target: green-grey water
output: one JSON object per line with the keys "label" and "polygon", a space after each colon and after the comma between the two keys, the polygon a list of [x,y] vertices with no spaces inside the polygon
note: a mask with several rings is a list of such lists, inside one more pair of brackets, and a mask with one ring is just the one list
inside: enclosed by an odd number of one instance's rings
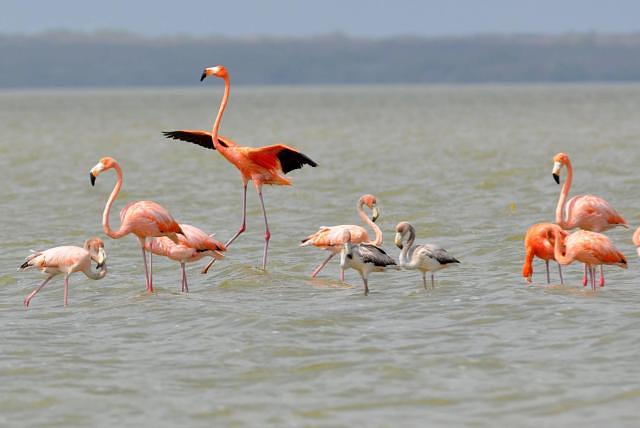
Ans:
{"label": "green-grey water", "polygon": [[[447,426],[637,426],[640,401],[640,295],[637,278],[640,267],[631,239],[632,230],[618,229],[608,233],[629,260],[629,269],[605,268],[608,285],[594,294],[580,286],[581,267],[574,264],[565,270],[566,285],[560,287],[554,266],[551,286],[546,286],[543,263],[536,262],[533,285],[527,287],[521,276],[524,231],[536,221],[552,221],[559,188],[551,178],[552,156],[561,150],[570,154],[575,170],[572,194],[591,193],[607,198],[634,226],[640,214],[636,193],[640,150],[640,85],[331,87],[233,88],[221,132],[241,144],[254,146],[283,143],[297,147],[320,164],[292,172],[294,187],[267,187],[264,193],[273,235],[267,273],[260,270],[264,226],[256,194],[249,189],[248,230],[206,276],[198,273],[204,262],[189,267],[190,294],[180,294],[178,264],[154,257],[155,294],[147,296],[137,240],[105,238],[110,272],[104,280],[92,281],[79,274],[72,275],[68,308],[62,307],[62,278],[56,278],[24,309],[21,301],[43,278],[38,272],[15,272],[30,249],[82,243],[90,235],[101,235],[101,212],[116,179],[112,171],[103,174],[91,188],[87,172],[104,155],[119,159],[124,171],[124,188],[115,205],[111,223],[118,226],[117,212],[126,202],[148,198],[165,206],[181,222],[194,224],[224,240],[237,231],[241,212],[241,184],[238,172],[217,153],[190,144],[163,140],[161,130],[210,128],[222,91],[219,81],[194,90],[1,91],[0,96],[1,245],[0,250],[0,426]],[[298,248],[299,240],[322,225],[358,223],[354,203],[361,194],[374,193],[382,206],[383,247],[396,258],[392,229],[404,219],[415,224],[419,240],[442,244],[463,263],[438,273],[435,290],[423,290],[419,273],[406,271],[372,274],[368,298],[355,271],[347,272],[347,285],[338,282],[336,260],[314,281],[308,275],[327,254],[315,248]]]}

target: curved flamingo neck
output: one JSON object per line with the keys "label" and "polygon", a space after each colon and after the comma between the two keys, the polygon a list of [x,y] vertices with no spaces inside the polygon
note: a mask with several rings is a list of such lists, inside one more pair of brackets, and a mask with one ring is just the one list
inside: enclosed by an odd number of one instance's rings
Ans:
{"label": "curved flamingo neck", "polygon": [[565,249],[565,254],[562,253],[561,247],[561,242],[562,238],[559,230],[554,230],[554,257],[557,262],[564,265],[568,265],[574,261],[574,259],[566,254],[567,249]]}
{"label": "curved flamingo neck", "polygon": [[365,223],[374,231],[375,238],[371,243],[377,246],[381,245],[383,241],[382,231],[380,229],[367,215],[364,211],[363,207],[364,203],[360,201],[357,206],[358,215],[362,220]]}
{"label": "curved flamingo neck", "polygon": [[639,246],[640,246],[640,227],[638,227],[634,233],[632,238],[634,245]]}
{"label": "curved flamingo neck", "polygon": [[99,280],[105,277],[107,273],[107,268],[105,264],[102,268],[94,273],[91,268],[90,266],[88,270],[83,271],[84,274],[89,278],[95,280]]}
{"label": "curved flamingo neck", "polygon": [[571,217],[569,212],[565,213],[564,211],[566,199],[567,199],[572,182],[573,174],[572,164],[568,158],[566,164],[567,170],[567,177],[565,183],[563,184],[556,208],[556,222],[560,227],[564,229],[569,229],[573,226],[567,223]]}
{"label": "curved flamingo neck", "polygon": [[412,225],[409,228],[409,237],[408,237],[406,245],[403,245],[403,247],[401,251],[401,255],[405,261],[406,262],[408,263],[409,259],[408,258],[409,252],[413,246],[415,239],[416,233],[415,235],[415,230]]}
{"label": "curved flamingo neck", "polygon": [[117,239],[125,235],[127,231],[123,231],[121,226],[120,230],[115,231],[110,227],[109,222],[110,211],[113,204],[121,188],[123,179],[123,173],[118,163],[114,163],[113,168],[115,169],[117,176],[117,181],[110,195],[103,212],[102,224],[104,233],[108,236],[112,238]]}
{"label": "curved flamingo neck", "polygon": [[218,143],[218,133],[221,120],[228,101],[230,90],[230,81],[228,76],[225,76],[224,79],[225,87],[224,94],[221,101],[218,113],[214,122],[212,130],[212,136],[214,148],[221,150],[220,146]]}

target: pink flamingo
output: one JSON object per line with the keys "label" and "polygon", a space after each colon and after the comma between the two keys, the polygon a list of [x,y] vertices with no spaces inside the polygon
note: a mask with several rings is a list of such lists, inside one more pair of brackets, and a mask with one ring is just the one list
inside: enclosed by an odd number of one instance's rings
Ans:
{"label": "pink flamingo", "polygon": [[153,292],[152,273],[152,266],[148,268],[145,248],[146,238],[151,237],[167,236],[178,244],[177,234],[184,234],[178,224],[166,209],[153,201],[142,201],[132,202],[124,206],[120,212],[121,224],[119,230],[112,230],[109,224],[109,217],[111,208],[121,188],[123,179],[122,169],[116,160],[110,157],[104,157],[90,171],[91,184],[95,186],[95,181],[98,175],[110,169],[115,169],[117,176],[117,181],[110,195],[103,211],[102,224],[104,233],[114,239],[118,239],[128,234],[132,233],[137,236],[141,247],[145,270],[146,288],[148,292]]}
{"label": "pink flamingo", "polygon": [[[200,81],[211,75],[224,79],[225,91],[211,132],[196,130],[186,130],[172,131],[163,133],[166,137],[190,142],[206,148],[216,150],[240,171],[243,184],[243,213],[241,225],[238,231],[226,242],[225,246],[229,246],[242,233],[246,230],[246,194],[248,181],[252,181],[260,199],[265,225],[264,245],[262,269],[266,269],[268,247],[271,235],[269,229],[262,193],[263,184],[280,185],[291,185],[291,181],[282,175],[296,169],[302,168],[306,164],[316,168],[316,162],[292,147],[280,144],[255,148],[239,146],[229,139],[218,135],[218,131],[223,113],[226,107],[230,90],[230,82],[228,73],[225,67],[221,65],[204,69]],[[214,258],[205,270],[216,260]]]}
{"label": "pink flamingo", "polygon": [[640,256],[640,227],[638,227],[634,233],[632,239],[634,244],[637,248],[638,255]]}
{"label": "pink flamingo", "polygon": [[[367,232],[363,227],[356,225],[321,226],[318,231],[302,240],[301,246],[314,246],[329,251],[331,254],[312,272],[311,277],[315,277],[335,255],[340,253],[344,244],[345,231],[349,231],[352,244],[369,243],[378,246],[382,245],[383,238],[381,230],[375,223],[379,215],[376,197],[370,194],[365,194],[359,198],[356,207],[359,216],[363,222],[369,225],[375,234],[375,238],[372,242]],[[367,216],[363,209],[364,205],[373,211],[371,221]],[[340,271],[340,280],[344,282],[344,270],[341,266]]]}
{"label": "pink flamingo", "polygon": [[[563,239],[568,236],[568,232],[564,230],[558,225],[550,223],[539,223],[531,226],[527,231],[524,239],[525,253],[525,259],[522,270],[522,274],[526,279],[531,284],[533,272],[533,258],[537,257],[545,261],[547,279],[547,283],[550,283],[549,260],[555,260],[554,251],[554,244],[555,240],[554,233],[557,229]],[[563,281],[561,265],[558,263],[559,274],[561,285]]]}
{"label": "pink flamingo", "polygon": [[[84,248],[73,246],[62,246],[56,247],[43,251],[34,252],[26,258],[24,263],[20,266],[18,270],[26,270],[30,268],[36,268],[49,276],[33,291],[24,299],[24,306],[28,307],[31,300],[53,277],[59,274],[64,274],[64,306],[67,306],[69,277],[73,272],[83,272],[88,278],[96,280],[103,279],[107,272],[106,263],[106,255],[103,241],[99,238],[95,237],[85,241]],[[96,261],[98,271],[94,273],[91,268],[91,260]]]}
{"label": "pink flamingo", "polygon": [[[565,203],[572,183],[573,175],[572,165],[567,154],[559,153],[553,157],[554,164],[552,174],[556,183],[560,184],[560,171],[564,165],[567,169],[567,178],[561,190],[556,209],[556,223],[564,229],[570,230],[577,227],[581,229],[597,232],[603,232],[617,226],[628,228],[628,223],[608,202],[601,198],[593,195],[581,195],[572,197],[565,208]],[[605,282],[602,264],[600,270],[600,280],[599,284],[602,288]],[[583,278],[583,285],[587,285],[587,265]]]}
{"label": "pink flamingo", "polygon": [[584,230],[579,230],[569,235],[564,241],[564,254],[561,248],[563,239],[560,231],[554,230],[555,241],[554,246],[554,257],[559,264],[567,265],[576,260],[585,264],[588,269],[591,282],[592,290],[596,292],[595,270],[595,266],[600,265],[616,265],[626,269],[627,263],[625,256],[617,250],[610,240],[606,235],[600,233]]}
{"label": "pink flamingo", "polygon": [[224,258],[222,252],[226,251],[226,247],[220,242],[197,227],[186,224],[179,224],[184,235],[178,235],[178,239],[179,243],[177,244],[167,237],[158,237],[147,240],[145,245],[145,249],[153,254],[167,257],[172,260],[179,262],[181,266],[182,278],[182,292],[188,292],[187,276],[185,269],[185,264],[195,262],[206,256],[210,256],[214,259],[220,259]]}

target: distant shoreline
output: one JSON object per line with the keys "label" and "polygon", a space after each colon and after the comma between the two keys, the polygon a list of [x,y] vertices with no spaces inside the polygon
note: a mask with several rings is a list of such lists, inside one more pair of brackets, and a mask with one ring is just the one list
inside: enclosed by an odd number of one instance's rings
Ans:
{"label": "distant shoreline", "polygon": [[14,88],[179,87],[200,86],[199,73],[203,67],[223,63],[230,71],[234,85],[277,85],[281,86],[338,85],[465,84],[627,83],[640,82],[640,33],[616,34],[580,33],[560,35],[487,35],[431,38],[406,36],[379,38],[351,37],[339,34],[295,38],[269,37],[264,38],[194,37],[189,36],[149,37],[114,31],[89,33],[53,31],[28,35],[0,34],[0,89]]}

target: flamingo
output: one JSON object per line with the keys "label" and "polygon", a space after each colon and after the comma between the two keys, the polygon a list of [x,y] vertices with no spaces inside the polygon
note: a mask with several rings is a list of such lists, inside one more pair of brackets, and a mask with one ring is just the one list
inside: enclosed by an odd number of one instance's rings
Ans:
{"label": "flamingo", "polygon": [[576,260],[585,264],[588,269],[591,282],[592,290],[596,292],[595,269],[595,265],[616,265],[626,269],[627,267],[627,261],[624,255],[618,251],[607,236],[601,233],[584,230],[579,230],[569,235],[564,241],[564,254],[561,248],[563,239],[559,230],[554,230],[554,257],[559,264],[567,265]]}
{"label": "flamingo", "polygon": [[119,230],[112,230],[109,224],[109,217],[111,208],[121,188],[123,179],[122,169],[116,160],[110,157],[104,157],[90,170],[90,179],[93,187],[99,174],[110,169],[115,169],[117,176],[117,181],[110,195],[103,211],[102,224],[104,233],[115,240],[132,233],[138,238],[142,252],[145,271],[146,289],[149,293],[153,292],[152,273],[152,266],[148,269],[145,248],[145,238],[166,236],[178,244],[177,234],[184,234],[179,225],[173,218],[169,212],[157,203],[150,201],[142,201],[132,202],[124,206],[120,212],[121,224]]}
{"label": "flamingo", "polygon": [[[264,218],[265,228],[262,269],[266,270],[268,248],[271,235],[269,228],[262,192],[263,184],[280,185],[292,185],[291,181],[282,175],[296,169],[302,168],[306,164],[316,168],[317,163],[294,148],[280,144],[255,148],[239,146],[229,139],[218,135],[219,128],[222,116],[227,104],[230,90],[229,74],[224,66],[218,65],[214,67],[205,68],[200,78],[201,82],[207,77],[212,75],[224,80],[225,86],[224,94],[211,132],[196,130],[184,130],[164,132],[165,137],[190,142],[206,148],[216,150],[240,171],[243,185],[243,213],[241,225],[237,232],[226,242],[225,246],[231,245],[237,237],[246,230],[246,195],[248,181],[252,181],[259,197]],[[214,258],[205,270],[216,260]]]}
{"label": "flamingo", "polygon": [[[300,246],[314,246],[329,251],[331,254],[312,272],[311,277],[315,278],[317,275],[336,254],[340,253],[343,243],[344,231],[349,230],[352,243],[358,244],[359,243],[367,242],[378,246],[382,244],[383,238],[382,232],[375,222],[379,216],[379,211],[376,206],[377,202],[376,197],[370,194],[365,194],[360,197],[356,205],[356,209],[358,214],[364,223],[368,224],[375,233],[375,238],[372,242],[367,232],[363,227],[356,225],[321,226],[319,230],[313,234],[303,239]],[[373,211],[371,220],[363,210],[364,204]],[[340,280],[344,282],[344,270],[340,268]]]}
{"label": "flamingo", "polygon": [[[461,263],[456,258],[452,256],[444,249],[435,245],[426,244],[414,245],[415,237],[415,228],[409,223],[405,221],[397,224],[396,229],[395,242],[396,246],[402,250],[399,256],[399,263],[400,267],[419,270],[422,272],[424,289],[427,289],[426,272],[431,272],[431,287],[435,288],[434,272],[447,267],[455,263]],[[407,237],[407,242],[404,244],[405,237]]]}
{"label": "flamingo", "polygon": [[[535,256],[545,261],[547,277],[547,283],[550,283],[549,260],[555,260],[554,253],[554,231],[558,230],[562,239],[567,237],[569,233],[556,224],[550,223],[538,223],[531,226],[527,231],[524,239],[525,253],[525,259],[522,270],[522,274],[530,284],[532,280],[533,270],[532,263]],[[563,283],[563,279],[561,266],[558,262],[558,267],[561,285]]]}
{"label": "flamingo", "polygon": [[634,233],[632,239],[635,246],[636,244],[638,254],[640,257],[640,227],[638,227]]}
{"label": "flamingo", "polygon": [[354,244],[351,241],[350,231],[347,229],[343,231],[343,246],[341,250],[341,259],[340,263],[343,270],[350,268],[358,271],[364,283],[364,292],[365,296],[369,294],[368,281],[368,275],[372,272],[381,272],[385,271],[387,266],[396,266],[395,261],[381,248],[375,245],[366,243]]}
{"label": "flamingo", "polygon": [[[100,238],[94,237],[85,241],[83,248],[75,246],[62,246],[56,247],[43,251],[38,251],[34,252],[26,258],[24,263],[17,269],[21,271],[33,268],[39,269],[48,276],[41,284],[24,299],[24,306],[28,307],[32,298],[55,276],[59,274],[64,274],[64,306],[67,306],[68,300],[68,292],[69,276],[75,272],[83,272],[89,279],[98,280],[104,278],[107,272],[106,263],[106,253],[104,249],[104,243]],[[94,273],[91,268],[91,260],[96,261],[98,271]]]}
{"label": "flamingo", "polygon": [[[603,232],[618,226],[629,228],[627,221],[605,200],[595,195],[581,195],[572,197],[565,208],[565,203],[572,183],[573,173],[572,165],[567,154],[559,153],[553,157],[554,164],[552,172],[553,177],[557,184],[560,184],[560,171],[564,165],[567,169],[567,179],[562,187],[555,212],[556,222],[561,228],[569,230],[577,227],[581,229],[597,232]],[[602,288],[605,282],[602,264],[600,270],[600,280],[599,284]],[[583,286],[587,284],[587,265],[583,277]]]}
{"label": "flamingo", "polygon": [[187,278],[185,268],[185,264],[197,261],[206,256],[210,256],[214,259],[220,259],[224,258],[222,252],[226,251],[226,247],[220,242],[197,227],[186,224],[179,225],[185,236],[178,234],[178,239],[179,243],[177,244],[165,236],[148,239],[145,244],[145,249],[153,254],[167,257],[180,263],[182,276],[182,292],[188,292]]}

